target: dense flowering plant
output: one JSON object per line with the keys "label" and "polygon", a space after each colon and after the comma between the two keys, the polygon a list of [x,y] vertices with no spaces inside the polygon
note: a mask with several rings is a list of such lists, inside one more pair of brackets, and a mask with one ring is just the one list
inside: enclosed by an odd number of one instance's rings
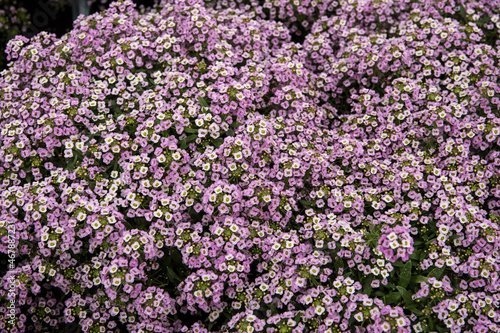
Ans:
{"label": "dense flowering plant", "polygon": [[[140,14],[129,0],[112,3],[108,10],[77,20],[73,30],[60,38],[43,32],[30,39],[18,37],[8,43],[9,67],[0,74],[0,252],[7,258],[10,230],[15,226],[16,269],[2,271],[0,328],[2,332],[66,331],[70,328],[96,332],[500,332],[500,171],[499,1],[368,0],[364,1],[238,1],[166,0]],[[16,314],[13,319],[5,314],[9,297],[16,296]]]}
{"label": "dense flowering plant", "polygon": [[[0,0],[0,71],[7,67],[7,63],[5,51],[8,41],[17,35],[32,36],[42,30],[49,31],[55,33],[59,36],[72,29],[71,13],[74,6],[78,6],[78,0]],[[92,13],[96,11],[103,10],[109,6],[110,0],[84,0]],[[146,6],[150,6],[155,2],[152,0],[134,0],[135,3],[139,5],[139,11],[144,11]]]}
{"label": "dense flowering plant", "polygon": [[26,9],[22,7],[19,7],[16,1],[8,0],[0,0],[0,69],[3,69],[6,65],[6,57],[4,51],[9,40],[19,34],[26,33],[29,21],[29,15]]}

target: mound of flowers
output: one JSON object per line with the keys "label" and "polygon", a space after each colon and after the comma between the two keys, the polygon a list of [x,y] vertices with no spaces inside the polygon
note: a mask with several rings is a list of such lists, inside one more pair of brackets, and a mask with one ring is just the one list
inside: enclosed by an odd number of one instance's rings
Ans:
{"label": "mound of flowers", "polygon": [[21,33],[26,33],[29,20],[29,14],[25,8],[18,6],[17,1],[7,0],[0,0],[0,69],[2,69],[6,66],[6,62],[4,50],[9,40]]}
{"label": "mound of flowers", "polygon": [[[148,11],[138,11],[130,0],[114,2],[107,11],[76,20],[73,31],[61,37],[42,32],[31,39],[17,37],[8,43],[9,67],[0,74],[0,250],[3,262],[15,248],[15,268],[2,267],[0,330],[6,332],[366,332],[500,332],[500,209],[500,168],[499,3],[490,1],[369,0],[365,1],[238,1],[164,0]],[[15,316],[7,307],[15,299]]]}

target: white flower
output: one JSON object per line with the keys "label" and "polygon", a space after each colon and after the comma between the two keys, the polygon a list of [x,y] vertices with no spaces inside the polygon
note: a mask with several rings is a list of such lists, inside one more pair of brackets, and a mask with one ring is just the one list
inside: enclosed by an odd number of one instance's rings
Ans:
{"label": "white flower", "polygon": [[408,248],[412,245],[411,244],[410,240],[406,239],[405,239],[403,240],[402,241],[402,247],[404,248]]}
{"label": "white flower", "polygon": [[164,163],[166,160],[166,158],[164,154],[160,154],[162,155],[157,156],[157,158],[156,158],[159,163]]}
{"label": "white flower", "polygon": [[181,154],[178,152],[176,152],[172,154],[172,158],[175,160],[179,160],[181,158]]}
{"label": "white flower", "polygon": [[381,327],[384,332],[386,332],[390,330],[391,328],[390,324],[388,322],[384,322]]}
{"label": "white flower", "polygon": [[484,269],[482,270],[480,275],[485,278],[488,278],[490,276],[490,272],[488,270]]}
{"label": "white flower", "polygon": [[419,323],[413,326],[414,331],[418,333],[422,332],[423,331],[421,323],[419,321]]}
{"label": "white flower", "polygon": [[386,195],[382,197],[382,201],[383,200],[388,203],[392,202],[393,200],[393,199],[390,195]]}
{"label": "white flower", "polygon": [[321,306],[317,306],[315,309],[315,313],[318,315],[320,315],[324,313],[325,309],[325,308]]}
{"label": "white flower", "polygon": [[439,228],[439,231],[440,233],[445,235],[448,234],[449,230],[449,227],[445,225],[441,225]]}
{"label": "white flower", "polygon": [[441,288],[442,284],[442,282],[436,280],[436,281],[433,282],[433,287],[436,288]]}
{"label": "white flower", "polygon": [[450,302],[448,306],[448,310],[453,311],[455,311],[458,307],[458,303],[454,301],[450,301]]}
{"label": "white flower", "polygon": [[405,322],[404,318],[400,317],[396,320],[398,326],[401,327],[402,327],[406,325],[406,320]]}

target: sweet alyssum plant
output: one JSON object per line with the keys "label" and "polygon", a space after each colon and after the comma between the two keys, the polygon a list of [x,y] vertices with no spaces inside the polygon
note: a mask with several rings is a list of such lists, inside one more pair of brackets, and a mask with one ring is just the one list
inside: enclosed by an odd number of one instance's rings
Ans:
{"label": "sweet alyssum plant", "polygon": [[19,34],[26,32],[29,20],[29,15],[26,9],[18,5],[16,0],[0,0],[0,70],[7,66],[6,57],[4,50],[9,40]]}
{"label": "sweet alyssum plant", "polygon": [[168,0],[141,14],[130,1],[115,2],[107,11],[77,20],[72,31],[60,38],[43,32],[29,40],[20,36],[8,43],[9,67],[0,74],[0,233],[3,237],[0,249],[6,259],[9,225],[16,225],[16,270],[2,270],[2,314],[7,307],[9,293],[16,293],[16,320],[3,316],[0,322],[2,332],[64,331],[69,329],[94,332],[488,332],[500,331],[499,292],[499,168],[500,104],[498,36],[499,3],[488,1],[282,1],[205,3],[199,0]]}

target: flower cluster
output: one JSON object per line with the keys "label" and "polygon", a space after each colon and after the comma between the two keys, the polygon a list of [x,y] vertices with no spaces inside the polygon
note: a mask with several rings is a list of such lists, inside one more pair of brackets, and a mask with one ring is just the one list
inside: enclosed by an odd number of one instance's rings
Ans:
{"label": "flower cluster", "polygon": [[413,239],[408,230],[401,226],[396,226],[395,228],[385,227],[382,231],[383,233],[379,240],[379,245],[377,250],[382,253],[386,260],[389,260],[390,262],[394,262],[401,258],[401,260],[405,262],[409,260],[409,256],[413,253]]}
{"label": "flower cluster", "polygon": [[26,33],[29,24],[29,16],[28,11],[24,8],[19,6],[15,1],[9,0],[0,0],[0,5],[0,69],[4,68],[6,64],[6,60],[4,52],[6,46],[9,40],[15,36],[22,33]]}
{"label": "flower cluster", "polygon": [[0,317],[3,333],[80,329],[93,332],[348,332],[482,332],[499,330],[500,264],[500,130],[499,9],[497,2],[479,1],[241,1],[163,0],[150,10],[137,10],[130,0],[113,2],[108,10],[78,19],[72,31],[59,38],[44,31],[32,38],[16,37],[7,46],[10,66],[0,74],[0,253],[8,254],[8,225],[15,225],[16,269],[1,275],[0,297],[8,299],[13,280],[18,304],[15,320]]}

